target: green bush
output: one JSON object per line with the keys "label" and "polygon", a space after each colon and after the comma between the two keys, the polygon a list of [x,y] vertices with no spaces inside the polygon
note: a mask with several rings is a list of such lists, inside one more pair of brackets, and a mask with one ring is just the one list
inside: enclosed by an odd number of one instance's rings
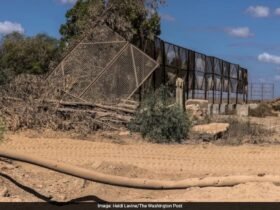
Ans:
{"label": "green bush", "polygon": [[129,125],[128,127],[131,131],[136,132],[140,132],[144,138],[147,138],[154,142],[159,143],[163,143],[180,142],[187,137],[189,129],[191,125],[188,115],[176,105],[172,103],[172,99],[168,96],[168,92],[166,87],[162,87],[153,93],[148,95],[148,97],[144,100],[135,117]]}
{"label": "green bush", "polygon": [[268,104],[262,103],[258,105],[258,107],[254,109],[250,109],[249,112],[249,116],[256,117],[265,118],[263,117],[272,116],[276,116],[278,115],[272,112],[272,106],[271,108]]}

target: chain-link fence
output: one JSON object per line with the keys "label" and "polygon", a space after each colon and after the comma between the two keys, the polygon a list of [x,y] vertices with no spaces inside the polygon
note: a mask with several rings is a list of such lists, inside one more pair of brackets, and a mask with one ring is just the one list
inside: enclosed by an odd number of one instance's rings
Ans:
{"label": "chain-link fence", "polygon": [[50,99],[56,99],[71,102],[82,102],[99,103],[114,104],[119,103],[121,99],[128,99],[133,95],[158,66],[158,63],[144,53],[136,47],[129,43],[106,26],[97,26],[93,31],[89,37],[87,37],[74,48],[48,77],[49,89],[46,97]]}
{"label": "chain-link fence", "polygon": [[248,91],[249,93],[249,100],[252,102],[256,102],[270,100],[274,99],[275,95],[275,85],[272,83],[251,83],[250,82]]}
{"label": "chain-link fence", "polygon": [[47,97],[67,101],[83,101],[95,103],[103,102],[110,103],[116,103],[123,98],[129,98],[133,95],[135,99],[141,99],[147,91],[158,88],[160,85],[164,84],[168,86],[175,99],[176,81],[178,77],[185,79],[186,84],[185,94],[187,99],[206,99],[211,103],[245,103],[248,99],[248,71],[238,65],[213,57],[209,56],[181,47],[163,41],[159,38],[152,40],[145,39],[144,41],[138,40],[135,46],[129,43],[123,38],[106,26],[102,25],[98,25],[93,29],[91,34],[82,40],[62,61],[57,67],[48,77],[49,87],[50,86]]}
{"label": "chain-link fence", "polygon": [[159,37],[154,40],[150,40],[146,39],[142,41],[138,41],[137,46],[150,56],[160,63],[160,68],[157,69],[138,93],[141,98],[146,89],[155,88],[159,87],[162,83],[168,85],[171,93],[175,94],[176,77],[180,77],[184,79],[186,83],[186,87],[185,94],[187,99],[207,99],[211,103],[246,103],[248,99],[248,73],[247,69],[243,68],[236,64],[230,63],[226,61],[199,53],[161,40]]}

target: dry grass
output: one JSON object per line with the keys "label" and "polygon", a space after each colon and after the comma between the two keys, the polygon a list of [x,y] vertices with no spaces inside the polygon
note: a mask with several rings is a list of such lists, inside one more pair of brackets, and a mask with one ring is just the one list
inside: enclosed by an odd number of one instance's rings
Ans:
{"label": "dry grass", "polygon": [[215,120],[218,122],[228,123],[231,125],[230,126],[227,132],[223,134],[219,142],[219,143],[231,145],[238,145],[246,143],[253,144],[260,144],[265,142],[268,137],[273,135],[274,131],[270,129],[267,129],[262,126],[258,124],[252,123],[249,118],[245,119],[240,119],[236,117],[230,117],[226,119]]}
{"label": "dry grass", "polygon": [[269,105],[265,103],[261,103],[258,107],[254,109],[250,109],[249,112],[249,116],[256,117],[265,118],[263,117],[272,116],[277,116],[277,114],[273,113],[273,108]]}

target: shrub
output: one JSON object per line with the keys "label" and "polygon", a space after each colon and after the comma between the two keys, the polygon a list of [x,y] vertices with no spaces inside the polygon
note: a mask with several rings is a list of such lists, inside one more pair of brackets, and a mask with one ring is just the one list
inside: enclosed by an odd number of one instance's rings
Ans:
{"label": "shrub", "polygon": [[276,114],[272,112],[272,108],[267,104],[263,103],[260,103],[258,107],[254,109],[250,109],[249,112],[249,116],[255,117],[259,117],[263,118],[269,116],[277,116]]}
{"label": "shrub", "polygon": [[280,104],[273,104],[272,107],[275,111],[280,111]]}
{"label": "shrub", "polygon": [[245,120],[241,120],[237,118],[232,117],[222,121],[230,124],[230,126],[227,132],[222,136],[222,140],[224,140],[224,144],[225,143],[233,145],[238,145],[244,143],[251,143],[255,144],[262,143],[266,140],[267,137],[272,135],[275,131],[271,130],[265,128],[260,125],[250,122],[250,120],[249,119]]}
{"label": "shrub", "polygon": [[172,101],[168,94],[167,88],[162,86],[158,90],[151,94],[150,93],[146,99],[145,98],[134,119],[128,126],[129,130],[136,132],[140,132],[144,138],[148,138],[152,141],[157,143],[161,143],[180,142],[187,137],[188,132],[191,124],[188,115],[176,105],[170,103]]}

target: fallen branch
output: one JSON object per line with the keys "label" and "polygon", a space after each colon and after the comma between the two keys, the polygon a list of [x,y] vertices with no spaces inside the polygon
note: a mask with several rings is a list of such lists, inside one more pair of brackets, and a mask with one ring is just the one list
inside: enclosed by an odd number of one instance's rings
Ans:
{"label": "fallen branch", "polygon": [[5,100],[14,101],[22,102],[25,100],[18,98],[12,97],[8,97],[5,96],[1,98]]}
{"label": "fallen branch", "polygon": [[98,104],[94,104],[95,106],[101,108],[114,111],[121,111],[127,113],[134,114],[135,112],[135,110],[126,109],[121,107],[114,106],[110,106]]}
{"label": "fallen branch", "polygon": [[100,125],[105,126],[117,131],[120,131],[120,129],[113,126],[109,124],[99,120],[94,119],[93,121]]}
{"label": "fallen branch", "polygon": [[47,100],[43,100],[46,102],[54,103],[56,102],[60,104],[60,105],[69,106],[77,107],[82,106],[80,107],[85,106],[93,108],[95,107],[100,108],[106,110],[116,111],[120,111],[125,113],[134,114],[135,112],[135,110],[131,109],[127,109],[122,107],[114,106],[104,105],[100,104],[96,104],[84,102],[65,102],[59,101]]}
{"label": "fallen branch", "polygon": [[25,154],[22,154],[6,150],[0,150],[0,157],[8,158],[14,160],[28,163],[49,169],[55,171],[69,175],[100,183],[117,186],[134,188],[145,189],[163,190],[166,189],[183,189],[193,187],[216,187],[233,186],[249,182],[271,182],[275,184],[280,184],[280,176],[239,176],[217,177],[197,178],[193,178],[177,181],[167,181],[159,180],[141,179],[129,178],[117,176],[109,175],[97,172],[68,164],[44,159],[33,156],[29,156]]}
{"label": "fallen branch", "polygon": [[83,110],[67,108],[58,108],[57,110],[58,112],[73,113],[86,113],[92,115],[93,115],[97,118],[95,119],[109,118],[118,120],[122,122],[129,122],[131,119],[132,118],[128,116],[124,116],[113,113],[103,112],[99,111]]}

